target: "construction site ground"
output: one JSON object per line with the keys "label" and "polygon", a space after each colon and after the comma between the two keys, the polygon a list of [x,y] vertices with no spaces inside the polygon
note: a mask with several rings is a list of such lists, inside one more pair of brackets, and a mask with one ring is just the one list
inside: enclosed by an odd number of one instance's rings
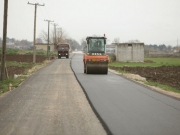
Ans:
{"label": "construction site ground", "polygon": [[[171,66],[153,67],[126,67],[128,66],[120,67],[112,67],[111,65],[110,69],[117,70],[115,71],[122,70],[120,71],[131,73],[131,75],[125,75],[130,77],[128,78],[133,78],[131,77],[129,76],[133,76],[134,79],[137,79],[138,81],[138,77],[133,75],[139,75],[139,76],[144,78],[148,81],[157,82],[161,84],[167,85],[177,89],[180,90],[180,66]],[[33,61],[33,59],[32,55],[17,55],[13,54],[11,55],[7,55],[6,57],[6,61],[16,61],[20,63],[23,62],[29,62],[29,63]],[[21,74],[26,70],[32,68],[30,67],[12,66],[7,66],[8,74],[11,77],[15,76],[13,75],[16,74]],[[42,62],[46,60],[47,59],[45,56],[37,55],[36,58],[36,62]],[[153,61],[144,61],[150,63]],[[1,90],[1,86],[0,88]]]}
{"label": "construction site ground", "polygon": [[[76,79],[72,70],[71,71],[70,63],[71,59],[61,58],[63,59],[56,59],[52,61],[47,65],[31,75],[17,88],[10,91],[0,96],[0,113],[1,117],[0,122],[0,134],[4,135],[4,134],[8,135],[33,134],[43,135],[48,134],[77,135],[105,135],[106,133],[103,127],[91,108],[81,87]],[[17,73],[19,67],[15,67],[13,71],[12,75]],[[22,56],[23,61],[28,56]],[[21,74],[23,71],[21,69]]]}

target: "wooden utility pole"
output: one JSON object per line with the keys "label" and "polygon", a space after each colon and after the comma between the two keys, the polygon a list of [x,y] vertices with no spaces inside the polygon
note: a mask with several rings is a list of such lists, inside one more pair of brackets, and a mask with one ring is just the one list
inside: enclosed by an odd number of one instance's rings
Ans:
{"label": "wooden utility pole", "polygon": [[48,22],[48,38],[47,51],[47,56],[48,58],[48,54],[49,44],[49,34],[50,22],[54,22],[55,21],[47,20],[43,20]]}
{"label": "wooden utility pole", "polygon": [[33,63],[36,63],[36,18],[37,10],[37,6],[43,6],[46,4],[41,5],[37,3],[33,4],[34,3],[29,3],[28,1],[28,4],[33,5],[35,6],[34,19],[34,40],[33,53]]}
{"label": "wooden utility pole", "polygon": [[4,0],[4,14],[3,29],[3,43],[2,46],[3,44],[2,49],[1,66],[1,79],[0,77],[1,81],[3,81],[5,76],[5,72],[6,66],[5,67],[6,63],[5,65],[6,57],[6,44],[7,30],[7,23],[8,9],[8,0]]}
{"label": "wooden utility pole", "polygon": [[56,26],[58,26],[58,24],[57,23],[53,23],[54,25],[54,50],[57,46],[57,42],[56,33]]}
{"label": "wooden utility pole", "polygon": [[58,26],[58,24],[54,23],[54,26],[55,38],[54,44],[57,44],[56,33],[56,26]]}

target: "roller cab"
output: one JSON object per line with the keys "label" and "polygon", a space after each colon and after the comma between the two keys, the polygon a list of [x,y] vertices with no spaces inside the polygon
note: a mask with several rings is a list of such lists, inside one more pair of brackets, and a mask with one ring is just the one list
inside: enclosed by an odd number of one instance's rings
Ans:
{"label": "roller cab", "polygon": [[87,42],[87,46],[86,50],[87,49],[85,54],[84,55],[83,59],[84,65],[84,73],[91,74],[107,74],[108,72],[108,55],[105,54],[105,50],[106,38],[104,37],[88,37],[86,38]]}

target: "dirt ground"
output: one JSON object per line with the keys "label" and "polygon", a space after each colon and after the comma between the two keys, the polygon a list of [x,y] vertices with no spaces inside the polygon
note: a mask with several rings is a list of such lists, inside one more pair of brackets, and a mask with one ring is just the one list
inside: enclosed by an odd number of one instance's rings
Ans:
{"label": "dirt ground", "polygon": [[[13,55],[6,55],[6,61],[10,61],[25,62],[32,63],[33,59],[33,55],[17,55],[11,54]],[[27,69],[32,68],[30,67],[25,67],[11,66],[7,66],[8,75],[11,77],[13,77],[15,73],[16,74],[21,74]],[[45,56],[40,55],[36,55],[36,61],[37,63],[42,62],[47,59]],[[1,54],[0,57],[1,58]],[[0,60],[1,63],[1,59]],[[1,64],[0,66],[1,68]]]}
{"label": "dirt ground", "polygon": [[[110,69],[121,70],[134,74],[137,74],[143,77],[150,81],[156,82],[167,85],[171,86],[180,90],[180,66],[171,66],[153,67],[125,67],[121,68],[113,67],[111,65]],[[6,61],[11,61],[24,62],[28,62],[32,63],[33,59],[33,56],[31,55],[15,55],[11,54],[13,55],[6,55]],[[15,73],[16,74],[21,74],[27,69],[32,68],[30,67],[25,67],[9,66],[8,68],[7,66],[8,74],[9,76],[13,77]],[[36,55],[36,62],[42,62],[46,60],[47,58],[47,57],[40,55]],[[148,63],[152,63],[152,61],[144,61]],[[0,57],[1,58],[1,54]],[[1,59],[0,60],[1,62]]]}
{"label": "dirt ground", "polygon": [[180,89],[180,66],[170,66],[154,67],[113,67],[111,66],[108,68],[116,70],[120,70],[134,74],[137,74],[145,78],[146,78],[147,81],[157,82],[161,84],[167,85],[178,89],[179,91]]}

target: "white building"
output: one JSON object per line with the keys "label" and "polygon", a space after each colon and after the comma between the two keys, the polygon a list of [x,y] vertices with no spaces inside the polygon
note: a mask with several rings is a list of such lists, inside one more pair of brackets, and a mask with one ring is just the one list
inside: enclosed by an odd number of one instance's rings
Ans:
{"label": "white building", "polygon": [[[36,49],[38,50],[42,50],[47,51],[48,45],[48,44],[38,43],[36,45]],[[49,44],[49,51],[51,52],[54,51],[55,47],[54,48],[54,44]]]}
{"label": "white building", "polygon": [[116,43],[115,49],[116,61],[127,62],[144,62],[144,43],[118,43],[117,45]]}
{"label": "white building", "polygon": [[109,54],[115,54],[115,44],[109,44],[111,45],[106,45],[106,53]]}

